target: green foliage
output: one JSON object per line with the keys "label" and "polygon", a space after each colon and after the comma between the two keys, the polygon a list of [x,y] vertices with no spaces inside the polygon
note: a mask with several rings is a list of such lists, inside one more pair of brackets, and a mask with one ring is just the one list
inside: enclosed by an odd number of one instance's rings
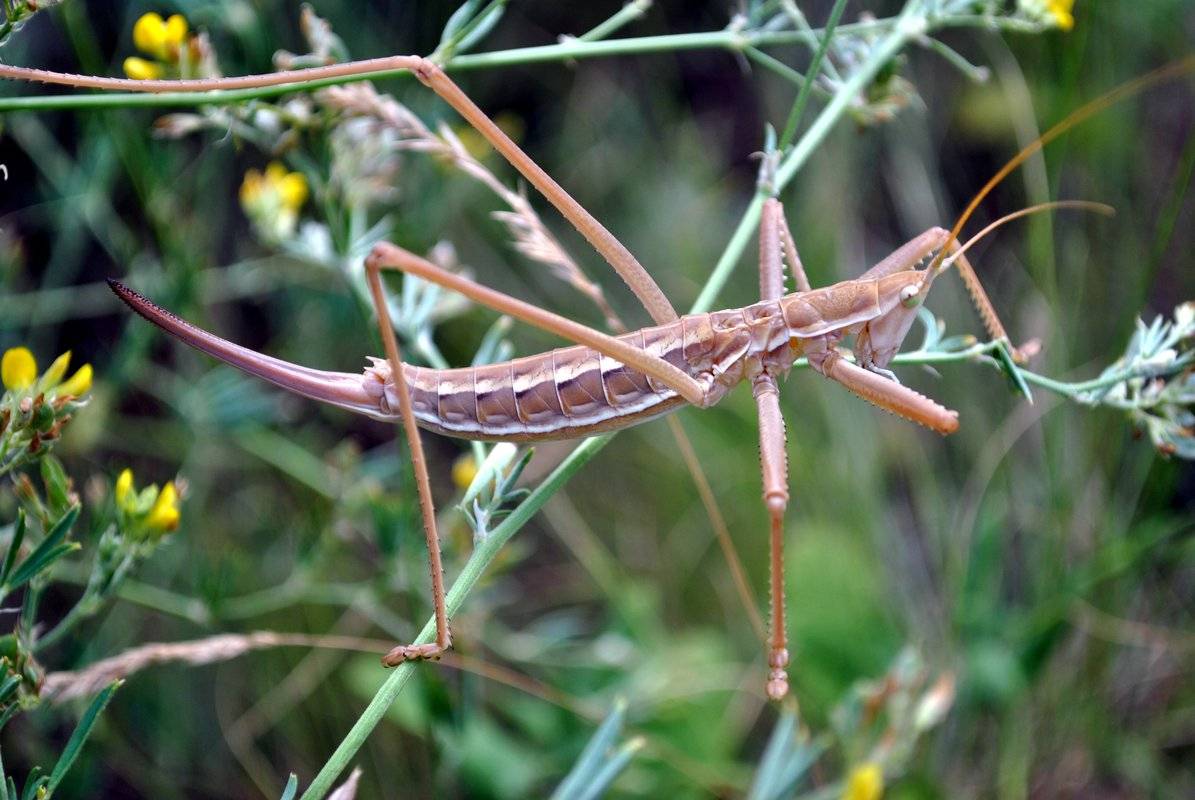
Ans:
{"label": "green foliage", "polygon": [[620,701],[602,723],[582,751],[570,772],[552,793],[551,800],[593,800],[604,795],[613,781],[643,745],[642,740],[634,739],[616,747],[625,720],[626,702]]}

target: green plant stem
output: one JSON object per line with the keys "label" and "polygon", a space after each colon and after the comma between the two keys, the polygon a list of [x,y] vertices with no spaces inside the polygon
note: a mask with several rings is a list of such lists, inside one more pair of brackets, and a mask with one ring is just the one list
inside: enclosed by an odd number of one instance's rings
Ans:
{"label": "green plant stem", "polygon": [[304,572],[296,572],[281,584],[233,598],[219,605],[216,611],[217,618],[231,620],[251,618],[282,609],[299,602],[323,605],[347,606],[360,599],[360,585],[344,583],[336,584],[315,584],[304,577]]}
{"label": "green plant stem", "polygon": [[[746,47],[743,52],[748,58],[761,66],[774,72],[781,77],[799,87],[805,86],[808,82],[804,75],[781,61],[755,47]],[[811,91],[820,98],[828,99],[832,96],[830,92],[814,84]]]}
{"label": "green plant stem", "polygon": [[51,647],[80,622],[94,615],[101,605],[96,599],[95,595],[89,592],[85,594],[67,613],[58,624],[44,635],[38,638],[32,649],[34,653],[38,653],[49,647]]}
{"label": "green plant stem", "polygon": [[[456,613],[473,587],[504,545],[542,506],[560,488],[613,438],[612,433],[587,439],[580,444],[474,551],[446,596],[449,617]],[[359,718],[302,795],[302,800],[315,800],[324,796],[409,681],[416,667],[415,662],[407,662],[396,667],[376,693]],[[434,622],[429,620],[414,641],[419,644],[433,641],[435,632]]]}
{"label": "green plant stem", "polygon": [[126,555],[113,571],[110,578],[103,585],[103,589],[96,588],[96,584],[90,581],[83,595],[56,626],[37,639],[32,647],[34,653],[40,652],[56,643],[81,622],[93,616],[103,607],[105,603],[119,588],[136,562],[135,556],[131,553]]}
{"label": "green plant stem", "polygon": [[605,21],[600,23],[589,31],[576,38],[580,41],[589,42],[604,40],[629,23],[643,16],[652,5],[653,0],[631,0],[617,12]]}
{"label": "green plant stem", "polygon": [[[746,48],[806,43],[815,47],[823,30],[814,29],[809,31],[745,31],[729,30],[596,41],[567,40],[558,44],[455,56],[443,67],[450,72],[637,54],[713,49],[741,52]],[[366,80],[380,80],[410,75],[406,69],[376,71],[357,75],[298,82],[285,85],[201,93],[87,93],[0,98],[0,111],[143,107],[160,108],[190,108],[211,105],[225,105]],[[933,17],[932,24],[935,28],[978,27],[1030,32],[1042,31],[1041,25],[1001,16],[954,14]],[[838,34],[885,33],[899,26],[907,14],[896,17],[838,25]],[[931,21],[919,15],[923,35]]]}
{"label": "green plant stem", "polygon": [[825,30],[808,70],[808,78],[802,86],[792,108],[778,145],[782,152],[788,147],[796,133],[801,117],[808,102],[812,87],[822,69],[822,63],[846,4],[846,0],[837,0],[831,11]]}

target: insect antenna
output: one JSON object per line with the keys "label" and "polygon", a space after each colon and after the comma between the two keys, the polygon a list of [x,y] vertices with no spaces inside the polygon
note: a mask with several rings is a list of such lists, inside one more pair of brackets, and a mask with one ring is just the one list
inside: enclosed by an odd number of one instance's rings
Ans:
{"label": "insect antenna", "polygon": [[1058,200],[1033,205],[1008,214],[989,224],[942,260],[939,269],[944,271],[954,265],[958,265],[962,268],[960,258],[970,248],[996,229],[1013,220],[1036,213],[1066,209],[1084,210],[1107,216],[1114,216],[1115,210],[1112,206],[1099,202],[1080,200]]}
{"label": "insect antenna", "polygon": [[[1027,145],[1005,164],[977,193],[954,224],[946,243],[939,251],[930,266],[931,271],[938,271],[947,255],[953,259],[958,251],[952,251],[951,244],[958,241],[958,235],[984,198],[1015,169],[1048,144],[1077,125],[1116,103],[1162,83],[1195,71],[1195,54],[1155,70],[1121,85],[1079,107]],[[963,258],[954,262],[991,339],[1008,341],[1008,336],[987,294],[974,271]],[[987,227],[984,232],[1018,215],[1042,209],[1035,207],[1004,218]]]}

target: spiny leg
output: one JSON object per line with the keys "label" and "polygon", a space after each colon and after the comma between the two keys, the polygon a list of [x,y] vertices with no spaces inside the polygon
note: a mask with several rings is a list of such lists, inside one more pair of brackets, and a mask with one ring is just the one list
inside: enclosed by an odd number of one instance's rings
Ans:
{"label": "spiny leg", "polygon": [[775,377],[765,372],[754,378],[753,388],[759,419],[760,455],[764,502],[770,518],[769,570],[770,580],[770,633],[768,651],[769,676],[766,685],[767,695],[774,700],[781,700],[788,693],[788,680],[786,670],[789,660],[787,645],[785,605],[784,546],[784,519],[789,497],[785,425],[779,403],[779,392]]}
{"label": "spiny leg", "polygon": [[[784,255],[794,276],[797,290],[801,292],[811,292],[811,287],[798,253],[794,237],[785,217],[782,203],[774,198],[770,198],[765,202],[761,218],[761,299],[772,299],[774,291],[779,293],[774,296],[778,297],[784,295],[784,283],[783,264],[779,263],[779,255],[772,257],[777,260],[778,269],[772,268],[776,275],[766,280],[776,280],[777,286],[765,286],[765,271],[762,267],[769,260],[764,257],[764,232],[767,227],[774,227],[778,232],[778,236],[784,248]],[[777,246],[773,242],[769,247]],[[769,236],[774,240],[775,236]]]}
{"label": "spiny leg", "polygon": [[512,141],[436,64],[421,58],[421,63],[411,69],[418,78],[447,102],[487,140],[492,146],[554,205],[619,274],[640,301],[656,323],[661,324],[677,319],[677,314],[655,281],[625,246]]}
{"label": "spiny leg", "polygon": [[[887,411],[925,426],[943,434],[954,432],[958,426],[957,413],[904,386],[885,374],[887,370],[861,366],[846,360],[836,349],[823,345],[806,349],[806,355],[812,367],[827,377],[836,381],[861,398]],[[871,279],[877,280],[896,273],[915,270],[922,261],[935,251],[943,247],[950,238],[949,232],[941,228],[931,228],[907,242],[864,273],[859,280]],[[859,333],[860,340],[871,336],[871,325]],[[903,339],[903,331],[894,340]]]}
{"label": "spiny leg", "polygon": [[961,249],[960,243],[947,232],[947,243],[944,249],[948,256],[954,256],[954,264],[989,335],[992,340],[1006,342],[1015,361],[1020,362],[1026,359],[1012,344],[1005,329],[996,312],[973,267]]}
{"label": "spiny leg", "polygon": [[954,433],[958,427],[958,414],[935,401],[872,370],[865,369],[847,360],[837,350],[829,349],[807,353],[811,366],[827,377],[840,383],[853,393],[878,407],[943,434]]}
{"label": "spiny leg", "polygon": [[591,348],[663,383],[694,405],[705,406],[706,390],[696,380],[664,359],[653,356],[621,340],[447,271],[409,251],[387,242],[375,245],[365,262],[370,270],[389,268],[412,274],[457,292],[481,304],[574,342]]}
{"label": "spiny leg", "polygon": [[[787,666],[789,661],[786,632],[784,562],[784,518],[789,498],[785,424],[779,404],[779,391],[775,376],[764,370],[752,380],[759,420],[760,456],[764,501],[770,518],[770,606],[771,626],[768,655],[769,674],[765,689],[772,700],[781,700],[788,692]],[[809,287],[791,235],[784,222],[783,208],[779,201],[773,198],[765,202],[760,224],[760,276],[761,300],[776,300],[784,295],[784,272],[781,254],[782,238],[787,234],[786,248],[799,284]]]}
{"label": "spiny leg", "polygon": [[382,658],[383,665],[394,667],[406,660],[437,658],[451,646],[451,635],[448,622],[440,547],[430,483],[419,429],[415,419],[409,390],[403,373],[400,349],[395,335],[382,285],[378,266],[366,261],[366,273],[381,335],[398,397],[403,427],[410,447],[428,553],[436,634],[436,642],[427,644],[397,646]]}

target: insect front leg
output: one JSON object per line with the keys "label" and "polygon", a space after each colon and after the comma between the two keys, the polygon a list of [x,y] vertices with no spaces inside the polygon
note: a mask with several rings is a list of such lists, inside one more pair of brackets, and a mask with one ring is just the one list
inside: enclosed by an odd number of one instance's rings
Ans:
{"label": "insect front leg", "polygon": [[872,370],[865,369],[847,360],[836,350],[823,344],[817,350],[806,349],[806,355],[812,367],[827,377],[840,383],[853,393],[873,404],[891,413],[922,425],[942,434],[954,433],[958,427],[958,414],[933,400]]}

